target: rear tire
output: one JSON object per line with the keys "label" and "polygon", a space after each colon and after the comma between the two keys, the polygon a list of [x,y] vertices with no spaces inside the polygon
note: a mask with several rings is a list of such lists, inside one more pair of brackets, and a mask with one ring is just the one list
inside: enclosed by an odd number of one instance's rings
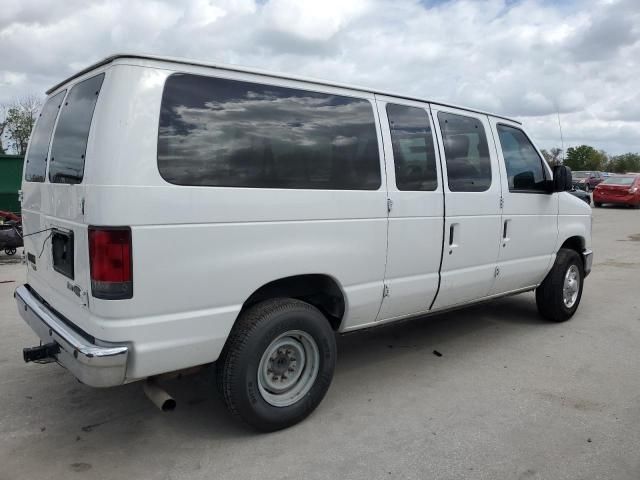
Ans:
{"label": "rear tire", "polygon": [[582,260],[579,254],[573,250],[562,248],[558,253],[553,267],[542,283],[536,290],[536,302],[539,313],[548,320],[562,322],[570,319],[578,308],[581,298],[584,281],[584,269]]}
{"label": "rear tire", "polygon": [[601,208],[602,207],[602,203],[600,202],[594,202],[594,206],[598,208]]}
{"label": "rear tire", "polygon": [[279,298],[262,302],[251,307],[241,314],[231,332],[221,355],[217,362],[217,384],[229,411],[255,429],[266,432],[282,429],[302,421],[316,408],[325,395],[332,381],[337,353],[335,335],[326,317],[315,307],[303,301],[287,298]]}

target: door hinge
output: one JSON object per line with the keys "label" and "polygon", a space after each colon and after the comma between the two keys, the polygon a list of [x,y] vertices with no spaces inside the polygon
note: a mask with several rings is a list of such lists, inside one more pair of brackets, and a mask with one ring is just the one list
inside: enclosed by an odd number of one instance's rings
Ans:
{"label": "door hinge", "polygon": [[22,204],[24,196],[24,192],[21,190],[19,190],[18,193],[18,200],[20,204]]}
{"label": "door hinge", "polygon": [[497,277],[499,276],[500,272],[500,271],[499,267],[496,267],[495,270],[494,276]]}
{"label": "door hinge", "polygon": [[503,209],[504,207],[504,199],[501,195],[499,203],[500,209]]}
{"label": "door hinge", "polygon": [[393,201],[389,198],[387,200],[387,207],[388,213],[390,213],[392,209],[393,205]]}
{"label": "door hinge", "polygon": [[84,217],[85,211],[85,199],[83,199],[85,198],[81,199],[81,213]]}
{"label": "door hinge", "polygon": [[383,287],[383,298],[388,297],[390,295],[390,291],[389,286],[385,284]]}

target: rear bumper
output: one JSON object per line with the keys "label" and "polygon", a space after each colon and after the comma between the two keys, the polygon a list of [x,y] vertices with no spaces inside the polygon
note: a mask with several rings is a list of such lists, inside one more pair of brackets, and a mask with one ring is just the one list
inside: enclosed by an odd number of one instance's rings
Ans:
{"label": "rear bumper", "polygon": [[95,387],[107,387],[123,384],[125,380],[129,347],[125,345],[114,344],[97,340],[91,341],[83,337],[68,326],[69,325],[45,305],[24,285],[17,288],[14,294],[19,312],[24,321],[31,327],[38,336],[43,344],[55,343],[60,347],[54,357],[55,361],[67,369],[82,383]]}
{"label": "rear bumper", "polygon": [[582,253],[584,272],[585,277],[591,272],[593,260],[593,253],[590,249],[585,249]]}

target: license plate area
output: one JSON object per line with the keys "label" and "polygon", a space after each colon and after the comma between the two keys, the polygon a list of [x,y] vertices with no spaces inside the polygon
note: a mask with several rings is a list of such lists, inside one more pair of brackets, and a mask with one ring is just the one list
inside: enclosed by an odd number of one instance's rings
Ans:
{"label": "license plate area", "polygon": [[52,245],[52,263],[53,269],[70,279],[74,279],[74,239],[73,232],[54,229],[52,233],[51,243]]}

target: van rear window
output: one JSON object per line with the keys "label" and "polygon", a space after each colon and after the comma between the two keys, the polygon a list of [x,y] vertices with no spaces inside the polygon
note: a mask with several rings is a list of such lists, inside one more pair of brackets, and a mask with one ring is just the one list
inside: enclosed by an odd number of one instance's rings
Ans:
{"label": "van rear window", "polygon": [[46,165],[50,142],[53,129],[58,112],[65,95],[66,89],[47,100],[40,114],[30,142],[29,149],[25,164],[25,180],[31,182],[44,182],[46,171]]}
{"label": "van rear window", "polygon": [[83,179],[87,142],[94,110],[105,74],[100,74],[79,83],[72,87],[62,108],[55,132],[51,150],[49,173],[49,180],[53,183],[80,183]]}
{"label": "van rear window", "polygon": [[241,81],[184,74],[174,74],[167,79],[162,97],[158,144],[158,167],[163,178],[171,183],[182,185],[269,188],[375,190],[381,186],[381,167],[372,104],[367,100],[343,96]]}

